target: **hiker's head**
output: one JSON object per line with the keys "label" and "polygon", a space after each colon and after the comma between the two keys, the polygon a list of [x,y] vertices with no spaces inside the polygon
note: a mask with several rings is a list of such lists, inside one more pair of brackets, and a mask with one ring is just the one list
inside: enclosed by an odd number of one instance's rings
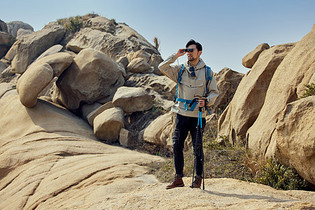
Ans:
{"label": "hiker's head", "polygon": [[193,51],[191,52],[187,52],[187,55],[188,61],[193,61],[199,59],[199,58],[202,53],[202,45],[199,43],[191,39],[186,45],[186,48],[189,49],[193,49]]}

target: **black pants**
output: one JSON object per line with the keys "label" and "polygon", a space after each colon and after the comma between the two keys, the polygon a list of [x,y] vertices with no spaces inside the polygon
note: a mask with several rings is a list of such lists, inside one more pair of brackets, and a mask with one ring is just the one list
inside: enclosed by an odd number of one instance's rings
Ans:
{"label": "black pants", "polygon": [[177,175],[183,176],[184,158],[183,153],[184,143],[189,131],[191,135],[194,151],[194,155],[196,171],[196,175],[202,176],[203,168],[203,152],[202,145],[203,129],[206,123],[204,117],[202,120],[202,129],[197,128],[198,118],[184,116],[177,114],[175,121],[175,128],[173,136],[173,150],[175,169]]}

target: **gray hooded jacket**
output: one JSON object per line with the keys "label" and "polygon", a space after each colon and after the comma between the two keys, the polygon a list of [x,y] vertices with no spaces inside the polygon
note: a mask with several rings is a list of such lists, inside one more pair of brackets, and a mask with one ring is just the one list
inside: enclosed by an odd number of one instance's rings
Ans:
{"label": "gray hooded jacket", "polygon": [[[188,69],[191,67],[187,61],[184,65],[185,68],[182,73],[181,83],[178,87],[177,97],[188,100],[193,100],[196,95],[205,96],[207,92],[206,89],[206,72],[205,64],[201,58],[199,62],[195,67],[195,71],[196,77],[191,77]],[[178,83],[178,73],[182,66],[180,65],[172,65],[176,60],[175,54],[174,54],[168,58],[159,65],[159,68],[162,73],[175,82]],[[172,107],[172,111],[181,115],[191,117],[198,117],[198,104],[193,111],[186,110],[184,102],[175,102],[174,106]],[[211,70],[210,75],[212,76],[212,80],[208,84],[208,88],[209,94],[208,92],[207,100],[208,106],[212,105],[215,99],[219,94],[219,92],[213,72]],[[202,116],[203,118],[206,116],[206,112],[203,112]]]}

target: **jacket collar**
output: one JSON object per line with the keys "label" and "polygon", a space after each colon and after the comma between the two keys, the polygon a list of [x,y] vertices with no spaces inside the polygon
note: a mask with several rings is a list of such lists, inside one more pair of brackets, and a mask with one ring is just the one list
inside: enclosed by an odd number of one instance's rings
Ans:
{"label": "jacket collar", "polygon": [[[195,71],[198,70],[199,70],[205,67],[205,65],[204,61],[200,58],[199,57],[199,62],[198,63],[195,67]],[[186,69],[189,69],[191,66],[187,60],[184,65]]]}

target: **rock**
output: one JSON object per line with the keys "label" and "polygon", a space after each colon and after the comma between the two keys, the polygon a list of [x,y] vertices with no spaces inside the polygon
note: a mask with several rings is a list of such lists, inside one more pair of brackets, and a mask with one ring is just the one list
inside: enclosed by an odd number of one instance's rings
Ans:
{"label": "rock", "polygon": [[[102,106],[102,104],[96,102],[92,104],[84,104],[80,106],[81,116],[82,114],[83,119],[88,120],[87,116],[91,114],[91,113],[96,111],[98,108]],[[90,125],[92,126],[91,123]]]}
{"label": "rock", "polygon": [[10,34],[15,37],[17,37],[17,33],[19,29],[23,29],[27,30],[34,31],[33,27],[28,24],[21,21],[12,21],[7,23],[8,29],[9,34]]}
{"label": "rock", "polygon": [[38,60],[49,55],[50,55],[60,52],[63,48],[63,46],[59,44],[55,45],[51,47],[41,54],[36,60]]}
{"label": "rock", "polygon": [[12,45],[14,41],[14,38],[13,40],[12,36],[5,32],[1,32],[0,30],[0,58],[1,58],[5,55]]}
{"label": "rock", "polygon": [[259,56],[264,50],[269,49],[269,45],[267,43],[263,43],[259,45],[252,51],[245,56],[244,57],[242,60],[242,64],[244,67],[251,68],[253,67]]}
{"label": "rock", "polygon": [[232,143],[238,141],[245,143],[246,134],[247,130],[251,127],[257,118],[264,103],[267,90],[275,72],[278,66],[289,52],[291,51],[295,44],[284,44],[275,46],[261,53],[252,70],[245,75],[241,81],[236,91],[232,100],[219,119],[218,126],[219,131],[218,136],[227,136]]}
{"label": "rock", "polygon": [[134,74],[130,76],[130,78],[126,81],[125,85],[127,86],[134,87],[140,87],[145,88],[145,90],[149,92],[149,94],[155,96],[154,101],[155,105],[161,107],[166,110],[170,110],[170,109],[174,102],[173,102],[176,89],[176,83],[172,81],[172,80],[165,76],[159,76],[155,74]]}
{"label": "rock", "polygon": [[117,61],[117,63],[121,63],[126,70],[129,63],[128,59],[126,58],[128,57],[122,56],[124,57],[120,57]]}
{"label": "rock", "polygon": [[135,52],[129,53],[127,57],[130,57],[128,58],[129,62],[130,62],[135,59],[138,58],[143,58],[146,63],[149,63],[151,55],[151,54],[148,53],[142,49],[143,50],[139,50]]}
{"label": "rock", "polygon": [[30,67],[34,65],[38,65],[40,63],[45,63],[49,64],[52,68],[54,72],[54,76],[59,77],[63,72],[65,70],[71,65],[73,61],[73,56],[68,53],[64,52],[61,52],[57,53],[45,56],[37,60],[30,65]]}
{"label": "rock", "polygon": [[123,56],[127,56],[130,52],[134,52],[142,49],[151,54],[159,54],[159,52],[143,37],[134,30],[125,24],[117,23],[113,20],[102,17],[89,18],[87,26],[92,28],[83,28],[76,34],[74,38],[69,41],[66,48],[76,52],[78,52],[86,48],[92,48],[103,52],[113,59],[116,60]]}
{"label": "rock", "polygon": [[0,98],[5,95],[5,93],[13,89],[15,89],[14,85],[10,83],[0,83]]}
{"label": "rock", "polygon": [[106,110],[114,107],[112,103],[113,102],[108,102],[100,106],[96,109],[91,112],[87,115],[87,120],[92,127],[93,127],[93,123],[96,116],[97,116]]}
{"label": "rock", "polygon": [[17,32],[17,39],[20,39],[24,36],[26,36],[34,32],[34,31],[26,29],[20,28]]}
{"label": "rock", "polygon": [[9,49],[5,55],[5,59],[11,62],[15,56],[16,55],[16,51],[18,47],[18,45],[13,44],[10,49]]}
{"label": "rock", "polygon": [[0,75],[8,66],[9,65],[4,62],[0,60]]}
{"label": "rock", "polygon": [[37,98],[39,94],[49,83],[53,78],[53,70],[49,64],[43,63],[42,64],[34,65],[25,72],[19,79],[17,85],[17,89],[21,103],[25,106],[29,108],[31,108],[35,106],[37,102]]}
{"label": "rock", "polygon": [[13,95],[14,96],[18,96],[17,90],[16,89],[12,89],[6,92],[5,93],[2,97],[2,98],[6,98],[5,97]]}
{"label": "rock", "polygon": [[151,56],[149,64],[152,66],[153,66],[153,73],[159,75],[163,75],[159,69],[158,66],[163,60],[161,56],[156,54],[152,54],[152,56]]}
{"label": "rock", "polygon": [[136,138],[134,134],[126,129],[122,128],[121,128],[119,136],[119,141],[120,145],[124,146],[125,147],[132,147],[136,145]]}
{"label": "rock", "polygon": [[112,142],[117,141],[119,137],[120,129],[124,127],[124,114],[121,108],[115,107],[108,109],[103,112],[95,117],[93,124],[94,126],[94,133],[97,138],[101,140],[103,140],[107,142]]}
{"label": "rock", "polygon": [[153,100],[151,96],[142,88],[130,87],[120,87],[115,94],[112,102],[115,107],[121,107],[126,113],[130,113],[139,111],[143,111],[151,109],[153,105]]}
{"label": "rock", "polygon": [[[269,152],[269,145],[274,145],[274,138],[272,138],[275,129],[277,125],[277,120],[279,115],[288,103],[295,101],[298,97],[296,90],[300,86],[306,85],[301,82],[308,82],[314,73],[315,67],[315,24],[313,29],[297,43],[293,49],[288,53],[278,67],[273,76],[268,88],[263,105],[255,122],[248,130],[246,134],[248,141],[248,145],[255,155],[263,156],[267,153],[270,154],[273,152]],[[305,142],[312,142],[312,139],[305,139]],[[270,147],[271,151],[274,147]]]}
{"label": "rock", "polygon": [[277,126],[275,132],[272,136],[271,142],[276,142],[276,149],[279,150],[277,154],[282,161],[287,163],[287,165],[291,165],[297,170],[299,174],[309,182],[315,185],[315,123],[315,96],[311,96],[288,104],[279,116]]}
{"label": "rock", "polygon": [[75,57],[72,64],[57,81],[58,90],[55,91],[53,97],[53,101],[61,104],[71,110],[79,109],[80,103],[84,103],[91,104],[100,99],[107,97],[111,99],[118,88],[124,84],[124,79],[122,69],[115,61],[111,60],[108,56],[101,52],[93,49],[84,49]]}
{"label": "rock", "polygon": [[[159,183],[154,177],[146,174],[148,170],[145,166],[151,162],[162,161],[161,157],[145,154],[115,146],[108,145],[97,141],[89,125],[84,121],[65,109],[44,101],[39,100],[37,105],[32,110],[23,106],[15,95],[0,99],[0,137],[0,187],[0,209],[13,209],[60,208],[66,200],[72,206],[91,208],[97,208],[97,203],[103,202],[106,197],[135,190],[139,187]],[[82,203],[83,197],[88,195],[88,203]],[[101,209],[107,206],[102,204]]]}
{"label": "rock", "polygon": [[244,76],[244,74],[231,70],[233,69],[227,68],[223,68],[219,73],[215,75],[215,80],[216,78],[218,88],[220,92],[220,94],[215,100],[213,106],[215,109],[215,113],[222,113],[228,105],[232,99],[240,82]]}
{"label": "rock", "polygon": [[175,114],[171,112],[169,112],[163,115],[162,115],[157,118],[152,122],[150,124],[144,131],[143,140],[150,143],[163,146],[169,145],[167,146],[171,147],[172,145],[172,137],[174,129],[174,125],[173,123],[175,119]]}
{"label": "rock", "polygon": [[149,64],[142,58],[137,58],[133,59],[128,65],[127,68],[129,72],[134,73],[148,73],[153,72],[153,70]]}
{"label": "rock", "polygon": [[5,22],[0,19],[0,31],[4,32],[8,32],[7,25]]}
{"label": "rock", "polygon": [[2,70],[1,74],[0,72],[0,83],[4,82],[9,83],[16,84],[17,82],[17,80],[19,76],[15,74],[11,71],[11,66],[8,66],[6,69]]}
{"label": "rock", "polygon": [[57,24],[47,24],[42,30],[33,33],[17,41],[13,46],[15,49],[15,56],[12,61],[12,68],[13,72],[21,74],[26,70],[27,66],[33,62],[37,57],[49,48],[54,45],[59,43],[64,36],[66,30],[61,26]]}

